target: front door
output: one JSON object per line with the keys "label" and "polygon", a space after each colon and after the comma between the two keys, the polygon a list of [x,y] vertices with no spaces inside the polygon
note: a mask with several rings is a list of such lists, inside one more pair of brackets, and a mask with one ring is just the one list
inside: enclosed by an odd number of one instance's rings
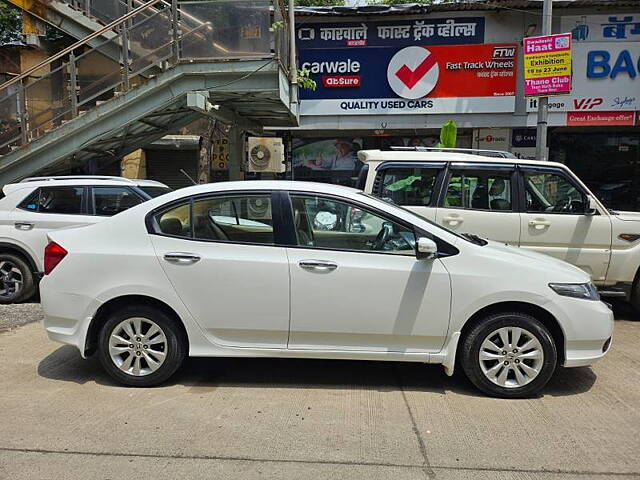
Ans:
{"label": "front door", "polygon": [[516,246],[520,236],[520,216],[514,203],[514,195],[515,165],[495,165],[481,166],[452,164],[446,181],[444,196],[437,212],[436,222],[457,233],[473,233],[482,237]]}
{"label": "front door", "polygon": [[289,325],[289,270],[285,247],[275,245],[271,197],[269,193],[235,194],[214,195],[174,206],[155,215],[158,234],[150,235],[159,262],[181,300],[212,342],[224,346],[263,348],[286,348]]}
{"label": "front door", "polygon": [[559,169],[539,169],[525,168],[522,173],[525,192],[525,210],[521,215],[521,247],[547,254],[576,265],[591,275],[596,283],[604,282],[610,257],[611,235],[611,222],[606,212],[598,212],[594,215],[587,215],[586,211],[588,203],[587,196],[580,186]]}
{"label": "front door", "polygon": [[415,237],[411,227],[354,203],[331,197],[291,194],[298,247],[287,248],[291,281],[291,325],[288,348],[297,349],[384,352],[431,352],[441,350],[449,322],[450,288],[449,275],[439,260],[417,260],[414,251]]}

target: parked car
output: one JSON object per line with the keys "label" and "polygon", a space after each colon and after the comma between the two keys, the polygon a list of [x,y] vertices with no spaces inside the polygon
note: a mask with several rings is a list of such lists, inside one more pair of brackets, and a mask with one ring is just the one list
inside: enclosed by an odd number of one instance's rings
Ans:
{"label": "parked car", "polygon": [[133,206],[172,190],[162,183],[150,180],[131,180],[119,177],[83,176],[39,177],[29,178],[17,183],[5,185],[2,190],[4,197],[0,201],[0,304],[14,303],[33,297],[44,268],[43,261],[44,249],[47,243],[46,233],[54,229],[93,224]]}
{"label": "parked car", "polygon": [[368,150],[359,152],[359,159],[366,164],[360,176],[361,187],[367,192],[386,201],[406,208],[457,233],[468,232],[500,242],[549,255],[576,265],[590,275],[603,296],[626,298],[640,311],[640,213],[611,211],[605,207],[567,166],[559,163],[510,158],[498,158],[459,152],[440,152],[419,149],[414,151],[401,150],[391,151]]}
{"label": "parked car", "polygon": [[[118,382],[132,386],[154,386],[166,381],[180,367],[185,357],[283,357],[406,361],[442,364],[451,375],[457,362],[476,386],[488,394],[505,397],[525,397],[541,391],[559,363],[569,367],[589,365],[604,355],[611,345],[613,316],[584,271],[551,257],[466,235],[456,234],[413,213],[350,188],[314,183],[276,181],[243,181],[192,186],[152,200],[90,227],[50,232],[45,254],[45,275],[40,288],[46,328],[50,339],[75,346],[84,358],[96,351],[105,370]],[[329,229],[325,220],[341,210],[358,219],[354,228]]]}

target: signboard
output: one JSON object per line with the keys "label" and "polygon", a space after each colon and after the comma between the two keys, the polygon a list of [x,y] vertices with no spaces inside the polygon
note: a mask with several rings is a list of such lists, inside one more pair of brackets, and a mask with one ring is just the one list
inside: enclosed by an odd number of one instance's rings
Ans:
{"label": "signboard", "polygon": [[[607,43],[579,43],[573,45],[573,64],[572,95],[565,97],[555,97],[549,99],[549,111],[633,111],[640,110],[640,42],[631,42],[625,43],[619,42]],[[530,97],[527,101],[527,111],[531,112],[537,110],[537,99]]]}
{"label": "signboard", "polygon": [[384,21],[362,23],[346,22],[336,23],[306,24],[297,28],[297,45],[300,50],[313,49],[356,47],[400,47],[424,44],[433,45],[483,43],[485,22],[483,17],[455,17],[418,20]]}
{"label": "signboard", "polygon": [[525,96],[544,96],[570,93],[571,89],[571,34],[558,34],[552,35],[525,38],[523,42],[524,54],[524,73],[525,85],[524,92]]}
{"label": "signboard", "polygon": [[229,158],[229,147],[228,138],[217,138],[212,141],[212,155],[211,168],[216,171],[221,170],[227,170],[228,166]]}
{"label": "signboard", "polygon": [[318,86],[315,91],[303,90],[301,96],[300,115],[333,115],[455,113],[513,112],[515,103],[517,44],[483,44],[478,45],[458,45],[412,46],[401,48],[370,48],[308,49],[300,52],[301,67],[309,69]]}
{"label": "signboard", "polygon": [[476,148],[486,150],[492,150],[509,151],[509,129],[505,128],[479,128],[474,136]]}
{"label": "signboard", "polygon": [[527,148],[536,146],[537,133],[535,129],[521,128],[514,128],[512,131],[512,137],[511,143],[513,147],[523,147]]}
{"label": "signboard", "polygon": [[633,14],[625,13],[624,14],[594,15],[585,15],[563,16],[561,19],[561,27],[562,31],[571,32],[574,42],[599,42],[640,41],[640,13]]}
{"label": "signboard", "polygon": [[567,112],[567,126],[633,126],[635,119],[635,112]]}

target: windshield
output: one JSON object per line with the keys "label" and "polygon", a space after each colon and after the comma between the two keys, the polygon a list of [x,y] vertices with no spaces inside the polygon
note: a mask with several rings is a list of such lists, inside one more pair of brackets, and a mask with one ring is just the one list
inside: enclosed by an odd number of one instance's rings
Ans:
{"label": "windshield", "polygon": [[168,193],[172,191],[172,189],[168,187],[158,186],[139,186],[140,189],[146,193],[152,198],[155,198],[161,195]]}
{"label": "windshield", "polygon": [[379,202],[390,204],[399,209],[400,209],[416,218],[417,219],[428,223],[440,229],[445,231],[450,234],[467,242],[472,243],[479,243],[465,234],[460,234],[453,231],[426,218],[421,216],[410,210],[402,206],[394,204],[395,203],[385,202],[379,198],[364,192],[358,192],[362,195]]}

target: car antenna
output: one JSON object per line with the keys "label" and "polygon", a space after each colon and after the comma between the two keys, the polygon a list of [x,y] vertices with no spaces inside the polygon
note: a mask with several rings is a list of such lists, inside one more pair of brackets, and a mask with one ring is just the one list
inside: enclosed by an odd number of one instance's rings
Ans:
{"label": "car antenna", "polygon": [[198,185],[196,181],[183,169],[178,170],[183,174],[190,180],[193,185]]}

